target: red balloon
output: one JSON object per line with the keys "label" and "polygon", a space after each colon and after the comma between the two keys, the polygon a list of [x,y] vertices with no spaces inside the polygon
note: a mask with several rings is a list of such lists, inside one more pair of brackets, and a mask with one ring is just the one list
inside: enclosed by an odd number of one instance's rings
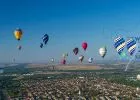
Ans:
{"label": "red balloon", "polygon": [[66,64],[66,60],[64,58],[61,62],[61,64]]}
{"label": "red balloon", "polygon": [[82,47],[85,51],[86,50],[88,46],[89,45],[85,42],[82,43]]}

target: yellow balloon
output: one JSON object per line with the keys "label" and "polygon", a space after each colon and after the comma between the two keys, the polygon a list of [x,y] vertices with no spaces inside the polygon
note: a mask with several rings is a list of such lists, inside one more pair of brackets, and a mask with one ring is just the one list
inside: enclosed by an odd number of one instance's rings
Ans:
{"label": "yellow balloon", "polygon": [[22,30],[20,29],[16,29],[14,33],[16,39],[19,40],[21,39],[22,35]]}

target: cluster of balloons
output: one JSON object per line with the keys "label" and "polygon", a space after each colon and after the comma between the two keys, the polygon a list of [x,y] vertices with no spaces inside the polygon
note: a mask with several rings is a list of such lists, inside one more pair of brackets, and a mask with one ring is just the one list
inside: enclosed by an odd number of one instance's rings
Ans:
{"label": "cluster of balloons", "polygon": [[[18,28],[14,31],[14,35],[16,39],[16,40],[20,41],[22,37],[23,33],[21,29],[19,28]],[[42,38],[42,43],[40,43],[40,48],[43,48],[44,45],[46,45],[49,39],[48,33],[47,35],[46,33]],[[20,50],[23,48],[21,47],[23,46],[19,45],[16,47]]]}
{"label": "cluster of balloons", "polygon": [[[61,60],[61,64],[66,64],[66,58],[68,57],[68,53],[65,53],[62,55],[63,59]],[[77,47],[76,46],[73,50],[74,55],[78,55],[79,51],[79,48]],[[86,51],[86,50],[88,46],[87,42],[83,42],[82,45],[83,50]],[[82,56],[81,54],[78,59],[79,59],[80,62],[82,62],[84,58],[83,54]]]}
{"label": "cluster of balloons", "polygon": [[131,38],[126,41],[125,40],[125,39],[119,36],[116,38],[115,38],[114,42],[114,46],[118,54],[123,57],[124,56],[125,56],[124,50],[125,46],[127,48],[128,52],[130,55],[131,56],[135,53],[136,49],[136,41],[135,40]]}
{"label": "cluster of balloons", "polygon": [[[107,52],[107,48],[106,47],[102,47],[99,49],[99,53],[102,58],[104,58]],[[66,64],[66,58],[68,57],[68,53],[64,53],[63,55],[63,59],[61,60],[61,64]],[[83,42],[82,45],[81,45],[83,50],[86,51],[88,46],[88,43],[87,42]],[[73,50],[74,55],[77,56],[79,52],[79,48],[77,47],[76,46]],[[83,56],[85,55],[80,55],[78,58],[78,60],[82,63],[85,57]],[[92,63],[93,62],[93,58],[91,56],[88,60],[89,63]]]}
{"label": "cluster of balloons", "polygon": [[[16,39],[16,40],[20,41],[22,37],[23,33],[21,29],[19,28],[18,28],[14,31],[14,35]],[[40,48],[43,48],[45,44],[46,45],[48,43],[49,39],[49,35],[48,34],[44,34],[41,40],[42,42],[40,44]],[[106,47],[103,47],[99,49],[99,53],[102,58],[104,58],[107,52],[107,51]],[[62,55],[63,59],[61,60],[61,64],[66,64],[66,58],[68,57],[68,53],[65,53]],[[82,45],[83,50],[86,51],[88,46],[88,43],[87,42],[83,42]],[[73,50],[74,55],[78,55],[79,51],[79,48],[77,47],[76,46]],[[81,63],[84,59],[84,56],[82,55],[81,54],[78,58]],[[93,58],[90,57],[88,60],[89,63],[92,63],[93,62]],[[22,48],[21,44],[20,46],[19,44],[17,47],[18,50],[21,50]],[[129,45],[128,47],[129,51],[133,52],[133,51],[130,47]],[[51,62],[54,62],[54,58],[53,59],[52,57]],[[118,46],[117,42],[116,44],[116,48]]]}

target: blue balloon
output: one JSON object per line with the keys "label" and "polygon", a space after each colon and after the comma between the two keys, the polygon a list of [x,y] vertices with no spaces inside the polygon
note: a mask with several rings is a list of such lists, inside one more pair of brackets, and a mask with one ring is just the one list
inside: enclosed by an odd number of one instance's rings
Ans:
{"label": "blue balloon", "polygon": [[120,56],[123,51],[125,47],[125,42],[124,38],[123,38],[119,36],[120,37],[117,37],[114,41],[114,46],[117,51]]}
{"label": "blue balloon", "polygon": [[43,43],[46,45],[49,39],[49,37],[46,33],[43,37]]}
{"label": "blue balloon", "polygon": [[130,38],[129,40],[128,38],[127,45],[127,49],[130,55],[133,55],[135,53],[136,49],[136,41],[134,39]]}
{"label": "blue balloon", "polygon": [[43,48],[43,43],[40,43],[40,48]]}

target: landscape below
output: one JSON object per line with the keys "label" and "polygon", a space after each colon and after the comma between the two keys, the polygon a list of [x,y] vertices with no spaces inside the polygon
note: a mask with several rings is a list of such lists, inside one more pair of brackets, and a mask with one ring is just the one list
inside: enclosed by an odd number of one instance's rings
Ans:
{"label": "landscape below", "polygon": [[140,64],[136,63],[130,64],[128,71],[124,71],[126,65],[125,63],[119,64],[97,64],[65,65],[42,64],[8,64],[0,69],[3,70],[0,74],[0,95],[1,93],[0,99],[19,99],[24,100],[22,99],[41,100],[47,99],[50,100],[73,100],[71,99],[78,100],[101,100],[105,99],[110,100],[126,100],[131,100],[136,99],[140,97],[140,91],[139,87],[140,85],[140,81],[135,78],[139,74]]}

